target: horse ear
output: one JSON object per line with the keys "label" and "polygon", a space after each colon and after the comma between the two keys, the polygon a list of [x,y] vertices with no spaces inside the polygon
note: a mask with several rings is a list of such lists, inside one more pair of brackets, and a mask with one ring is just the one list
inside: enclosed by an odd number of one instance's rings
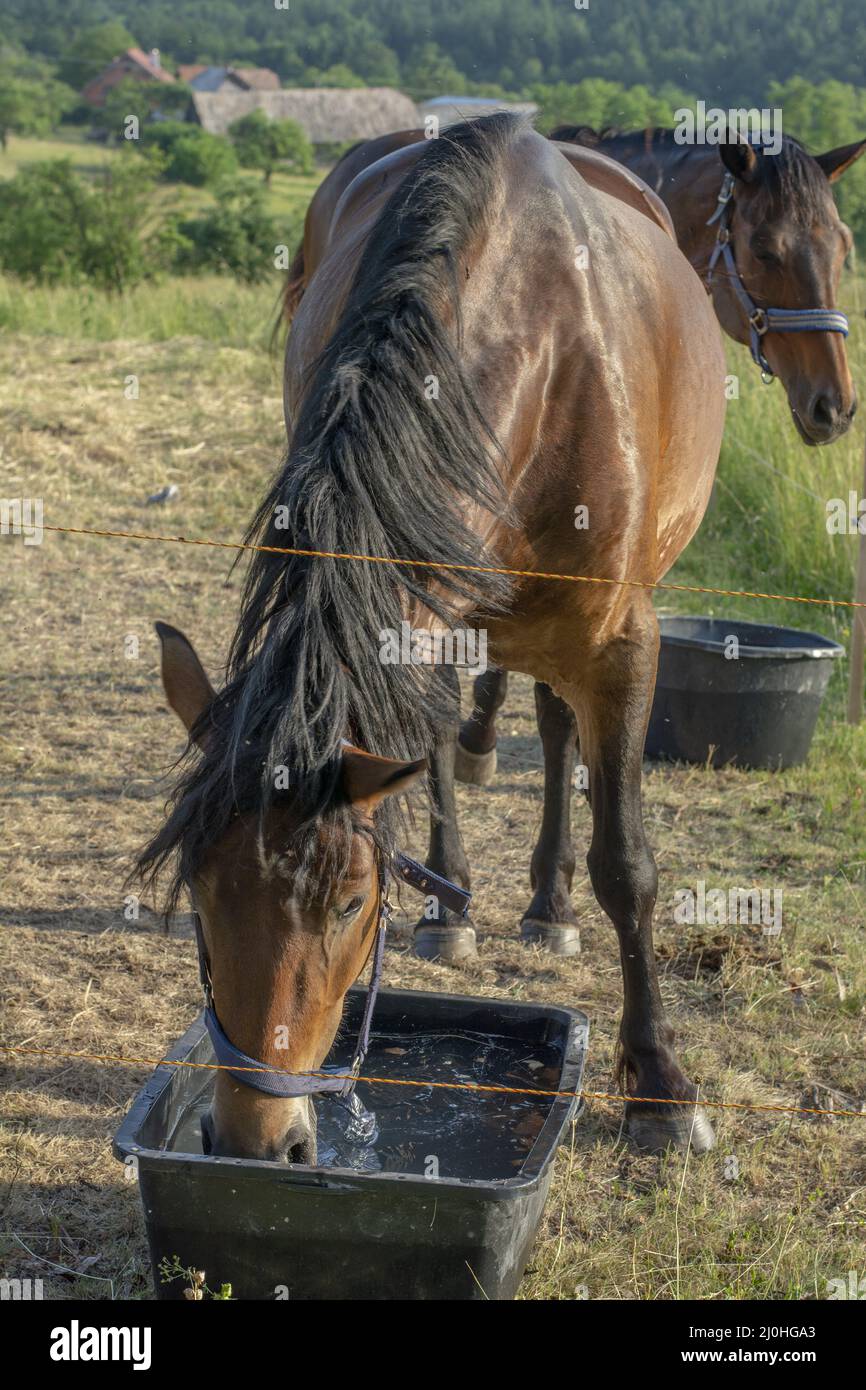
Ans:
{"label": "horse ear", "polygon": [[735,137],[719,145],[721,158],[726,168],[736,179],[747,184],[754,181],[758,168],[758,160],[754,148],[748,143]]}
{"label": "horse ear", "polygon": [[820,166],[831,183],[835,182],[866,150],[866,139],[819,155],[815,156],[816,161]]}
{"label": "horse ear", "polygon": [[[190,642],[178,629],[158,621],[155,626],[161,643],[161,677],[169,705],[190,733],[203,713],[209,708],[215,697],[215,692]],[[199,737],[199,746],[205,746]]]}
{"label": "horse ear", "polygon": [[342,767],[342,787],[347,800],[366,814],[371,814],[378,804],[389,796],[407,791],[427,770],[427,759],[406,762],[377,756],[347,744],[343,748]]}

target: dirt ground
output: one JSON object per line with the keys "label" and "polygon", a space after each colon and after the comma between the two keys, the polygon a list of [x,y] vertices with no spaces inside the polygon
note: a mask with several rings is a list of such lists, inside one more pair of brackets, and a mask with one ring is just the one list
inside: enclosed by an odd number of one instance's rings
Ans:
{"label": "dirt ground", "polygon": [[[160,818],[171,763],[184,742],[159,686],[155,618],[185,629],[216,677],[239,597],[225,551],[48,534],[40,547],[4,537],[0,586],[5,636],[0,684],[2,1040],[8,1044],[158,1059],[200,1008],[194,950],[186,918],[164,932],[150,902],[136,923],[123,917],[131,856]],[[663,991],[685,1068],[710,1101],[858,1108],[866,1102],[863,736],[824,718],[808,767],[780,775],[653,767],[645,778],[646,818],[662,876],[656,930]],[[619,1103],[593,1102],[558,1155],[553,1189],[521,1298],[823,1299],[830,1279],[866,1273],[866,1119],[825,1120],[738,1111],[716,1112],[717,1150],[702,1158],[640,1156],[623,1140]],[[156,346],[19,337],[0,344],[0,452],[3,496],[42,496],[46,522],[238,539],[278,455],[282,431],[278,377],[265,357],[184,339]],[[139,1196],[110,1155],[110,1138],[151,1067],[11,1057],[0,1068],[0,1274],[42,1278],[48,1299],[151,1297]],[[501,725],[500,772],[492,787],[459,791],[481,942],[478,961],[457,969],[416,961],[398,932],[387,954],[386,984],[577,1005],[592,1018],[586,1088],[608,1091],[622,997],[615,935],[579,872],[574,891],[584,950],[575,960],[556,960],[519,944],[516,929],[528,899],[528,862],[541,817],[541,769],[529,681],[516,680]],[[784,891],[784,932],[676,925],[673,892],[701,881],[709,887],[756,886]],[[589,813],[578,796],[573,813],[580,865],[588,845]],[[146,497],[172,482],[181,490],[175,502],[147,507]],[[128,375],[139,377],[138,400],[123,395]]]}

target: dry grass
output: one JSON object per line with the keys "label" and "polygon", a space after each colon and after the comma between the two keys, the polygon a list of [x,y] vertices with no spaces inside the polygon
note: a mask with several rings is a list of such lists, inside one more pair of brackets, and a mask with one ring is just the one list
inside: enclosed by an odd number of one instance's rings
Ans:
{"label": "dry grass", "polygon": [[[194,949],[183,921],[166,936],[147,907],[137,923],[124,921],[124,883],[133,852],[161,815],[165,771],[182,746],[181,730],[163,706],[152,621],[160,617],[186,629],[216,674],[238,601],[225,552],[48,535],[39,549],[3,540],[2,601],[7,634],[0,702],[3,1036],[17,1044],[158,1058],[199,1009]],[[646,816],[662,874],[657,935],[664,993],[686,1067],[709,1099],[797,1105],[813,1085],[819,1101],[866,1100],[863,803],[864,737],[825,720],[809,768],[780,775],[652,769],[646,777]],[[618,1105],[593,1104],[558,1157],[554,1190],[521,1296],[535,1298],[803,1298],[823,1297],[826,1279],[866,1268],[866,1123],[721,1112],[718,1150],[702,1160],[635,1156],[622,1140]],[[282,446],[279,378],[264,356],[189,339],[156,344],[16,338],[0,346],[1,495],[42,495],[46,521],[238,538]],[[3,1067],[0,1273],[44,1277],[47,1298],[150,1296],[143,1227],[136,1191],[110,1156],[109,1138],[150,1068],[32,1060]],[[615,937],[580,876],[573,896],[582,921],[583,956],[562,962],[522,948],[514,938],[527,896],[528,858],[541,815],[540,759],[527,681],[516,681],[502,726],[501,771],[493,788],[461,791],[464,828],[475,873],[476,921],[484,937],[478,961],[460,971],[415,961],[397,941],[387,956],[388,983],[580,1005],[593,1019],[587,1088],[608,1090],[622,990]],[[785,889],[785,931],[777,942],[739,928],[733,935],[673,925],[672,892],[700,878],[720,888],[746,882]],[[181,497],[166,508],[143,506],[146,496],[173,481]],[[588,812],[575,803],[578,856],[586,852]],[[132,372],[142,381],[139,401],[124,400],[122,379]],[[124,655],[128,635],[140,639],[137,660]]]}

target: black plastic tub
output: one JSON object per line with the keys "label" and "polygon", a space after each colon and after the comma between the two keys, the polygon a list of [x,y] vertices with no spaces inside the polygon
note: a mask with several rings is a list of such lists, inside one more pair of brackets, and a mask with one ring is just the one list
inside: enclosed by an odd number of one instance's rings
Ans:
{"label": "black plastic tub", "polygon": [[[204,1107],[213,1074],[191,1068],[161,1065],[138,1096],[114,1139],[114,1155],[137,1168],[157,1298],[183,1298],[184,1281],[161,1282],[160,1263],[177,1257],[182,1267],[204,1270],[211,1289],[230,1282],[234,1298],[259,1300],[511,1299],[518,1288],[550,1186],[553,1156],[580,1101],[359,1083],[358,1097],[378,1118],[382,1134],[370,1160],[382,1167],[372,1172],[331,1164],[314,1167],[203,1156],[194,1117]],[[462,1059],[449,1074],[487,1084],[576,1092],[581,1088],[588,1034],[586,1015],[566,1008],[409,991],[384,990],[377,1001],[371,1050],[364,1067],[366,1075],[448,1076],[449,1053]],[[214,1057],[200,1017],[167,1057],[169,1061],[208,1062]],[[329,1060],[342,1063],[353,1041],[365,994],[353,988],[347,998],[343,1046],[335,1048]],[[318,1098],[319,1160],[322,1164],[322,1128],[331,1100]],[[419,1073],[417,1051],[429,1045],[437,1064]],[[412,1140],[424,1112],[426,1133]]]}
{"label": "black plastic tub", "polygon": [[[718,766],[730,765],[777,770],[805,762],[835,658],[845,654],[842,646],[817,634],[786,628],[708,617],[664,617],[660,618],[661,644],[657,681],[646,745],[646,756]],[[736,638],[737,659],[725,655],[733,649],[731,639]]]}

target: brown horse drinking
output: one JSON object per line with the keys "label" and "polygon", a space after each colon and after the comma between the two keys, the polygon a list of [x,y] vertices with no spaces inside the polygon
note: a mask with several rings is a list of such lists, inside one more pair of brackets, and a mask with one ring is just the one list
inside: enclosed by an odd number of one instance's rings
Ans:
{"label": "brown horse drinking", "polygon": [[[590,776],[593,834],[588,864],[594,891],[618,934],[624,987],[620,1048],[622,1082],[630,1096],[694,1100],[696,1092],[679,1065],[660,995],[651,940],[657,876],[641,818],[641,759],[656,671],[658,628],[646,584],[663,576],[695,532],[710,494],[724,418],[724,359],[710,304],[663,220],[633,205],[636,184],[606,162],[595,183],[521,119],[502,115],[454,128],[439,139],[398,150],[356,177],[336,204],[322,261],[307,286],[286,348],[285,397],[290,450],[250,530],[258,544],[391,559],[393,563],[258,552],[251,565],[223,690],[215,695],[188,641],[173,629],[162,629],[165,691],[196,745],[167,822],[140,858],[150,874],[176,854],[175,894],[188,887],[199,917],[219,1023],[235,1050],[294,1074],[321,1067],[339,1024],[344,994],[370,954],[382,888],[397,837],[396,799],[429,768],[437,804],[449,797],[457,707],[454,668],[382,663],[382,643],[406,621],[427,633],[466,624],[486,629],[492,659],[550,684],[575,710]],[[309,1161],[314,1151],[314,1112],[308,1093],[274,1097],[221,1071],[206,1128],[212,1153]],[[699,1107],[627,1102],[629,1130],[647,1148],[712,1144],[712,1130]],[[468,877],[457,839],[434,829],[432,868],[457,883]],[[596,574],[618,582],[599,586],[487,573],[490,564],[512,570]],[[589,529],[573,527],[576,506],[589,509]]]}

